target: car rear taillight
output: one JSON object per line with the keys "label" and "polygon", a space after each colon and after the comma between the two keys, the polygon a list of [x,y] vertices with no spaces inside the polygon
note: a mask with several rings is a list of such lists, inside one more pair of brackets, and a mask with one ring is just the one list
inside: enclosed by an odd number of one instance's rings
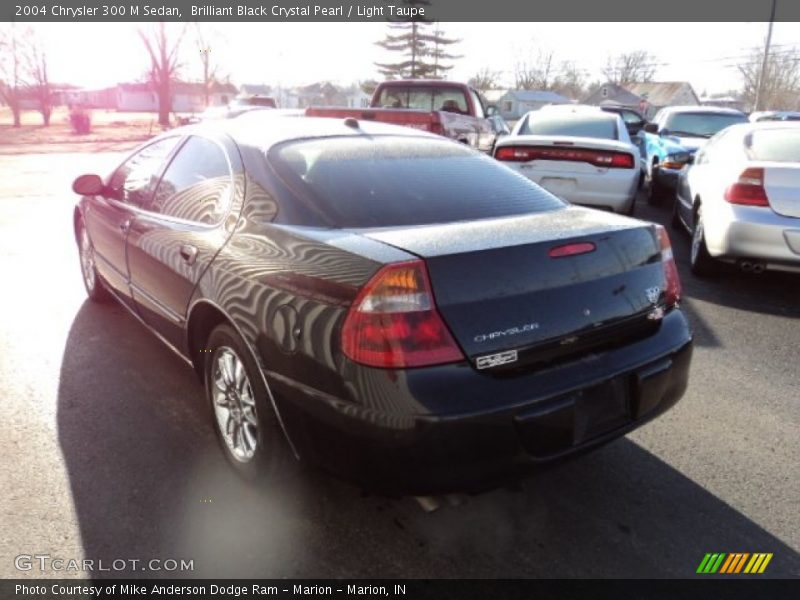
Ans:
{"label": "car rear taillight", "polygon": [[669,237],[665,228],[659,225],[655,225],[660,244],[662,261],[666,283],[665,291],[665,304],[670,307],[676,305],[680,299],[682,291],[679,277]]}
{"label": "car rear taillight", "polygon": [[464,356],[437,311],[424,261],[416,260],[388,265],[379,270],[362,289],[352,304],[344,322],[341,337],[342,350],[346,356],[355,362],[369,366],[391,368],[428,366],[464,360]]}
{"label": "car rear taillight", "polygon": [[630,153],[568,147],[547,147],[505,146],[497,149],[495,153],[495,158],[500,161],[519,162],[526,162],[536,160],[547,160],[588,163],[598,167],[617,168],[634,168],[635,164],[634,156]]}
{"label": "car rear taillight", "polygon": [[732,204],[755,206],[769,206],[768,198],[764,186],[764,172],[763,168],[747,168],[741,174],[736,182],[728,187],[725,192],[724,197],[726,201]]}

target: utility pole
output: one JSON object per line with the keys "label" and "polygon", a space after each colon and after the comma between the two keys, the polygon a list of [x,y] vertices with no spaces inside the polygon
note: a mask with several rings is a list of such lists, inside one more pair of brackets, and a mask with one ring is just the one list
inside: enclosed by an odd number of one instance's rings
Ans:
{"label": "utility pole", "polygon": [[771,13],[767,36],[764,53],[761,70],[759,76],[759,80],[753,110],[760,111],[763,94],[764,83],[768,66],[768,61],[773,27],[775,16],[777,0],[772,0]]}

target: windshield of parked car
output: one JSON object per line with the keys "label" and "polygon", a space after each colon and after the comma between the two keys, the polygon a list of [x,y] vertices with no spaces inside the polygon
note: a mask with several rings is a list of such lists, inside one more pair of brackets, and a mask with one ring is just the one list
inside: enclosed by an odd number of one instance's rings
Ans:
{"label": "windshield of parked car", "polygon": [[444,110],[452,112],[469,113],[469,109],[466,97],[462,90],[458,88],[434,86],[389,86],[382,89],[376,106],[383,108],[397,108],[423,110],[425,111]]}
{"label": "windshield of parked car", "polygon": [[730,125],[747,122],[747,117],[743,114],[738,114],[703,112],[676,112],[668,115],[662,128],[675,135],[680,135],[709,138]]}
{"label": "windshield of parked car", "polygon": [[451,141],[393,136],[354,136],[318,139],[285,143],[270,151],[269,159],[282,179],[294,190],[299,200],[310,204],[322,218],[320,223],[292,223],[341,228],[361,228],[431,224],[535,213],[562,208],[565,204],[538,186],[493,159]]}
{"label": "windshield of parked car", "polygon": [[794,128],[774,129],[755,131],[745,137],[745,143],[750,160],[782,162],[800,162],[800,127]]}
{"label": "windshield of parked car", "polygon": [[616,116],[598,112],[597,114],[578,114],[574,113],[558,114],[540,114],[528,115],[520,127],[519,134],[524,135],[544,135],[582,137],[616,140],[618,137]]}

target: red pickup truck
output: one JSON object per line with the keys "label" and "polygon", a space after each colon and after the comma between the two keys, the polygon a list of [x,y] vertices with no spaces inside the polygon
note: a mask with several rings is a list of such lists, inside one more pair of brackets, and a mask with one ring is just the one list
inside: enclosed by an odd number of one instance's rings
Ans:
{"label": "red pickup truck", "polygon": [[460,141],[484,152],[491,152],[497,135],[488,118],[494,107],[487,108],[479,93],[466,84],[436,80],[395,80],[380,83],[373,94],[370,108],[311,107],[306,110],[306,115],[311,116],[340,118],[345,117],[383,122],[421,129]]}

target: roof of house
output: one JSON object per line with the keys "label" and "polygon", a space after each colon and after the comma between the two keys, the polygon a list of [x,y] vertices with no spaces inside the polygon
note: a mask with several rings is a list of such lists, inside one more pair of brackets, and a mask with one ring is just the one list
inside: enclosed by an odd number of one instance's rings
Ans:
{"label": "roof of house", "polygon": [[[642,98],[638,95],[617,84],[606,82],[589,95],[584,101],[586,103],[607,106],[638,106]],[[604,96],[602,93],[604,88],[608,93]]]}
{"label": "roof of house", "polygon": [[688,88],[695,100],[697,100],[697,96],[690,83],[683,81],[674,81],[672,82],[635,82],[626,84],[625,88],[632,93],[642,97],[646,97],[650,104],[658,106],[668,106],[674,104],[678,98],[678,96]]}
{"label": "roof of house", "polygon": [[511,96],[515,99],[522,102],[534,102],[557,103],[571,103],[570,99],[557,93],[552,91],[532,90],[508,90],[506,94]]}

